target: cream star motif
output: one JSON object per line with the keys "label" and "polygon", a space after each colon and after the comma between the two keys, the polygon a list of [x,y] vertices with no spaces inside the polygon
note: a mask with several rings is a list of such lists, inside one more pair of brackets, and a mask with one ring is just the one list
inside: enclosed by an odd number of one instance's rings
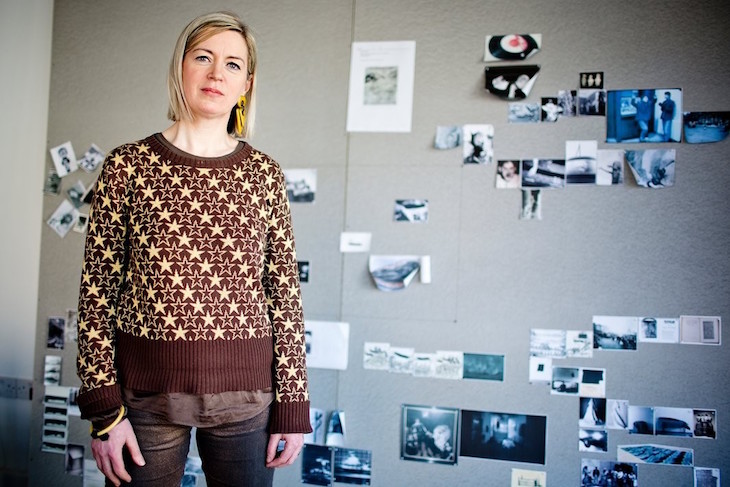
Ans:
{"label": "cream star motif", "polygon": [[194,198],[193,201],[189,202],[190,207],[191,211],[199,211],[202,205],[202,201],[201,203],[197,198]]}
{"label": "cream star motif", "polygon": [[252,187],[252,183],[249,181],[247,180],[242,183],[243,188],[242,188],[244,192],[248,192],[250,191]]}
{"label": "cream star motif", "polygon": [[102,296],[96,299],[98,307],[103,308],[107,306],[108,304],[108,299],[104,296]]}
{"label": "cream star motif", "polygon": [[187,185],[180,190],[181,192],[181,199],[188,199],[190,196],[192,192],[192,191]]}
{"label": "cream star motif", "polygon": [[242,261],[243,256],[244,252],[237,248],[235,250],[231,251],[232,256],[232,260],[230,261],[235,261],[237,260]]}
{"label": "cream star motif", "polygon": [[284,331],[291,330],[292,330],[293,332],[295,323],[289,318],[288,318],[282,322],[284,326]]}
{"label": "cream star motif", "polygon": [[198,299],[193,303],[193,307],[194,313],[199,314],[203,312],[204,308],[204,306],[202,302]]}
{"label": "cream star motif", "polygon": [[154,193],[154,189],[149,187],[147,187],[142,190],[144,197],[149,199],[153,198]]}
{"label": "cream star motif", "polygon": [[148,337],[149,339],[149,333],[150,329],[146,324],[145,326],[144,324],[140,326],[139,329],[140,336]]}
{"label": "cream star motif", "polygon": [[148,251],[151,258],[154,257],[159,257],[159,253],[161,249],[157,247],[154,244],[149,247]]}
{"label": "cream star motif", "polygon": [[208,176],[210,174],[211,168],[197,168],[200,174],[204,176]]}
{"label": "cream star motif", "polygon": [[238,213],[239,205],[236,204],[232,202],[228,202],[226,205],[230,213]]}
{"label": "cream star motif", "polygon": [[134,180],[138,187],[139,186],[144,186],[146,181],[146,177],[145,179],[140,173],[135,180]]}
{"label": "cream star motif", "polygon": [[234,240],[233,238],[229,236],[225,236],[223,239],[221,248],[229,247],[233,248]]}
{"label": "cream star motif", "polygon": [[261,198],[258,194],[257,194],[254,193],[250,195],[251,200],[251,204],[254,206],[259,206]]}
{"label": "cream star motif", "polygon": [[239,311],[240,303],[235,302],[231,301],[233,302],[228,303],[229,311],[230,314],[236,313]]}
{"label": "cream star motif", "polygon": [[99,296],[99,287],[94,283],[91,284],[91,285],[87,287],[87,294],[92,295]]}
{"label": "cream star motif", "polygon": [[207,278],[209,279],[211,283],[211,287],[220,287],[220,283],[222,279],[217,273],[214,273],[214,275]]}
{"label": "cream star motif", "polygon": [[93,328],[88,331],[87,335],[87,339],[88,341],[95,340],[100,340],[101,338],[100,334],[100,330],[96,329],[97,328]]}
{"label": "cream star motif", "polygon": [[212,268],[212,264],[208,262],[208,259],[206,259],[201,263],[196,264],[200,267],[201,273],[210,273]]}
{"label": "cream star motif", "polygon": [[102,236],[98,235],[94,235],[96,236],[93,236],[94,244],[94,246],[102,247],[105,241],[105,240]]}
{"label": "cream star motif", "polygon": [[200,260],[202,251],[198,250],[197,246],[194,246],[192,249],[188,249],[187,251],[191,260]]}
{"label": "cream star motif", "polygon": [[271,174],[267,174],[265,180],[265,185],[268,186],[272,186],[275,181],[275,180]]}
{"label": "cream star motif", "polygon": [[121,214],[117,212],[110,211],[109,214],[111,224],[112,223],[120,223],[121,225]]}
{"label": "cream star motif", "polygon": [[105,339],[100,340],[99,344],[102,349],[111,349],[112,347],[112,341],[107,337],[103,338]]}
{"label": "cream star motif", "polygon": [[116,259],[112,265],[112,274],[121,274],[122,272],[122,263],[117,260]]}
{"label": "cream star motif", "polygon": [[113,163],[116,164],[120,164],[124,163],[124,159],[122,155],[117,153],[112,159]]}
{"label": "cream star motif", "polygon": [[151,207],[156,210],[161,210],[162,206],[162,201],[158,198],[160,197],[155,197],[155,198],[151,203]]}
{"label": "cream star motif", "polygon": [[305,388],[306,380],[301,378],[294,381],[298,390],[304,390]]}
{"label": "cream star motif", "polygon": [[79,319],[77,323],[77,324],[79,331],[86,331],[88,326],[88,322],[86,320],[80,319]]}
{"label": "cream star motif", "polygon": [[148,243],[149,235],[145,234],[141,234],[138,236],[138,240],[140,244],[141,245],[148,245]]}
{"label": "cream star motif", "polygon": [[168,228],[168,232],[172,233],[173,232],[177,233],[180,229],[180,224],[176,221],[173,220],[172,222],[167,224]]}
{"label": "cream star motif", "polygon": [[252,160],[258,162],[263,160],[263,154],[257,151],[253,151],[255,152],[252,152]]}
{"label": "cream star motif", "polygon": [[102,201],[102,208],[111,208],[111,198],[108,196],[104,195],[101,197]]}
{"label": "cream star motif", "polygon": [[100,371],[92,377],[98,381],[96,382],[103,382],[107,380],[109,375],[107,372]]}
{"label": "cream star motif", "polygon": [[288,366],[288,357],[284,356],[278,356],[277,359],[277,367],[286,366]]}
{"label": "cream star motif", "polygon": [[[150,154],[148,159],[150,164],[155,164],[159,163],[160,156],[154,152]],[[165,163],[163,163],[160,168],[161,172],[161,174],[166,174],[170,172],[170,166]]]}
{"label": "cream star motif", "polygon": [[210,188],[215,187],[217,188],[221,181],[215,176],[214,176],[209,179],[208,180],[209,185],[208,187]]}
{"label": "cream star motif", "polygon": [[177,237],[179,242],[179,246],[189,246],[191,238],[186,234],[181,234],[181,235]]}
{"label": "cream star motif", "polygon": [[246,338],[255,338],[256,329],[252,326],[248,326],[245,331],[248,333],[248,337]]}
{"label": "cream star motif", "polygon": [[228,192],[221,188],[217,192],[219,201],[220,200],[226,200],[227,202],[229,192]]}
{"label": "cream star motif", "polygon": [[289,378],[298,376],[297,375],[297,372],[298,368],[293,366],[285,369],[288,374]]}
{"label": "cream star motif", "polygon": [[271,311],[273,315],[272,318],[274,320],[278,320],[283,319],[284,313],[284,311],[280,309],[276,308],[275,308],[271,310]]}
{"label": "cream star motif", "polygon": [[183,329],[180,325],[177,329],[173,330],[175,335],[174,339],[176,340],[180,339],[185,340],[187,339],[186,334],[187,334],[187,330]]}
{"label": "cream star motif", "polygon": [[225,289],[227,288],[223,288],[217,291],[219,293],[221,300],[228,300],[230,299],[229,296],[231,292],[232,291]]}
{"label": "cream star motif", "polygon": [[170,272],[171,270],[172,263],[165,257],[159,263],[159,264],[161,268],[161,272]]}
{"label": "cream star motif", "polygon": [[217,326],[213,331],[214,335],[214,339],[223,339],[224,337],[224,330],[219,326]]}
{"label": "cream star motif", "polygon": [[267,217],[267,211],[265,208],[261,208],[258,210],[259,218],[263,220]]}
{"label": "cream star motif", "polygon": [[210,224],[212,220],[212,216],[206,211],[205,210],[201,216],[200,214],[200,219],[201,223],[208,224]]}
{"label": "cream star motif", "polygon": [[176,287],[180,287],[184,278],[183,276],[179,276],[181,275],[176,271],[174,275],[172,277],[171,275],[172,285]]}
{"label": "cream star motif", "polygon": [[181,185],[182,179],[179,175],[175,174],[173,174],[170,178],[170,184],[173,186],[177,186]]}
{"label": "cream star motif", "polygon": [[210,326],[212,326],[214,322],[214,318],[208,311],[203,317],[204,324],[209,327]]}
{"label": "cream star motif", "polygon": [[172,315],[169,312],[167,315],[163,317],[165,324],[166,327],[171,327],[175,325],[176,318]]}
{"label": "cream star motif", "polygon": [[241,179],[244,177],[244,173],[242,169],[240,168],[236,168],[233,172],[235,178],[240,179]]}
{"label": "cream star motif", "polygon": [[169,221],[171,214],[166,208],[163,208],[158,214],[159,221],[160,220],[164,220]]}
{"label": "cream star motif", "polygon": [[149,146],[143,143],[141,143],[138,147],[139,152],[147,154],[150,148],[149,147]]}
{"label": "cream star motif", "polygon": [[217,235],[221,235],[222,237],[223,233],[224,227],[223,227],[216,223],[212,228],[211,231],[211,236]]}
{"label": "cream star motif", "polygon": [[244,277],[246,287],[253,287],[255,283],[257,280],[255,277],[251,276],[248,276]]}
{"label": "cream star motif", "polygon": [[191,289],[190,289],[189,285],[186,285],[182,292],[183,294],[183,300],[192,300],[195,291]]}

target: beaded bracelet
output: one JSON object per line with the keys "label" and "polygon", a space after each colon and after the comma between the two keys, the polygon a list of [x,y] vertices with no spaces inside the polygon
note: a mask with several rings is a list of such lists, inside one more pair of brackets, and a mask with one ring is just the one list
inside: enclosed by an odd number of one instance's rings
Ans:
{"label": "beaded bracelet", "polygon": [[109,437],[108,433],[117,425],[125,419],[127,414],[127,410],[123,404],[120,408],[119,413],[115,420],[111,424],[99,431],[94,431],[92,424],[90,432],[92,439],[99,439],[102,441],[106,441]]}

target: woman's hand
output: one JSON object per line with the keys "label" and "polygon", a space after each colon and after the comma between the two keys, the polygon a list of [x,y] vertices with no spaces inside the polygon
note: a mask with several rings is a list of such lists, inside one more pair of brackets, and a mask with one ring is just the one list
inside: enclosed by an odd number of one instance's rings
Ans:
{"label": "woman's hand", "polygon": [[91,443],[92,451],[98,468],[116,487],[120,486],[121,481],[130,482],[131,478],[125,467],[122,454],[123,449],[126,445],[130,453],[132,459],[138,466],[144,466],[145,462],[140,451],[137,440],[132,427],[128,419],[125,419],[109,431],[109,438],[105,441],[98,439],[93,439]]}
{"label": "woman's hand", "polygon": [[[266,459],[266,466],[269,468],[275,468],[290,465],[296,460],[302,448],[304,441],[304,435],[301,433],[294,433],[292,434],[271,434],[268,443]],[[277,447],[281,439],[285,442],[284,448],[277,456]]]}

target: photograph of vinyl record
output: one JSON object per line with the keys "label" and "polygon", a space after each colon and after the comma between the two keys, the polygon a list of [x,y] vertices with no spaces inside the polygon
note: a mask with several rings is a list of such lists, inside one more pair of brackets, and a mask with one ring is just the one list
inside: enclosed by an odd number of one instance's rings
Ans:
{"label": "photograph of vinyl record", "polygon": [[526,59],[540,50],[541,42],[541,34],[511,34],[507,35],[486,36],[484,62],[505,61],[517,61]]}
{"label": "photograph of vinyl record", "polygon": [[489,92],[501,98],[510,100],[527,98],[536,80],[540,67],[539,65],[516,65],[514,66],[487,66],[485,69],[486,82],[485,87]]}

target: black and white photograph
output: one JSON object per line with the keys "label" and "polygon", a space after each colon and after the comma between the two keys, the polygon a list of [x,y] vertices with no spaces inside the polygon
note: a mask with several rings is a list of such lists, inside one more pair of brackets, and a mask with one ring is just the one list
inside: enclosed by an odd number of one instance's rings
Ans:
{"label": "black and white photograph", "polygon": [[462,155],[464,164],[488,164],[494,161],[493,143],[494,135],[494,129],[493,125],[485,124],[467,124],[462,127],[463,137],[463,150]]}
{"label": "black and white photograph", "polygon": [[426,406],[402,405],[401,440],[401,459],[453,465],[457,463],[457,454],[456,443],[458,436],[458,426],[459,410],[454,408],[445,408]]}
{"label": "black and white photograph", "polygon": [[372,452],[367,450],[344,448],[336,448],[334,452],[334,481],[340,483],[362,485],[370,485],[371,481],[372,467]]}
{"label": "black and white photograph", "polygon": [[638,317],[620,316],[593,316],[593,323],[594,349],[609,350],[622,350],[635,351],[637,345],[638,321]]}
{"label": "black and white photograph", "polygon": [[597,165],[596,159],[597,155],[597,141],[593,140],[569,140],[565,142],[565,179],[566,185],[592,185],[596,184]]}
{"label": "black and white photograph", "polygon": [[606,369],[596,369],[584,367],[580,369],[581,375],[581,379],[579,387],[579,395],[584,397],[605,398],[606,376]]}
{"label": "black and white photograph", "polygon": [[606,143],[649,143],[680,142],[682,129],[682,89],[634,89],[632,90],[611,90],[607,91],[606,136]]}
{"label": "black and white photograph", "polygon": [[649,406],[645,406],[631,405],[630,403],[628,410],[629,433],[633,434],[654,435],[654,408]]}
{"label": "black and white photograph", "polygon": [[449,126],[437,126],[434,142],[434,148],[442,150],[454,149],[462,144],[462,127],[458,125],[451,125]]}
{"label": "black and white photograph", "polygon": [[397,291],[401,291],[405,289],[410,285],[420,268],[420,256],[414,256],[401,255],[393,256],[381,256],[371,255],[369,259],[369,270],[374,282],[379,290],[387,292]]}
{"label": "black and white photograph", "polygon": [[520,210],[520,220],[542,220],[542,192],[538,189],[522,189],[522,206]]}
{"label": "black and white photograph", "polygon": [[83,204],[83,196],[87,190],[79,179],[75,184],[66,190],[66,194],[68,199],[75,208],[80,208]]}
{"label": "black and white photograph", "polygon": [[669,445],[645,444],[632,444],[630,445],[618,445],[617,450],[617,457],[618,461],[637,463],[642,463],[664,465],[694,466],[694,449],[682,448]]}
{"label": "black and white photograph", "polygon": [[620,185],[624,183],[624,168],[625,152],[621,149],[598,149],[596,157],[596,185],[603,186]]}
{"label": "black and white photograph", "polygon": [[301,283],[305,283],[309,281],[310,265],[309,261],[297,261],[299,279]]}
{"label": "black and white photograph", "polygon": [[505,355],[487,354],[464,353],[463,376],[464,379],[472,379],[483,380],[500,381],[504,381],[504,369]]}
{"label": "black and white photograph", "polygon": [[606,429],[612,429],[625,430],[629,428],[629,400],[613,399],[606,399]]}
{"label": "black and white photograph", "polygon": [[638,341],[648,343],[679,343],[679,318],[644,317],[640,317]]}
{"label": "black and white photograph", "polygon": [[556,329],[546,329],[532,328],[530,331],[530,355],[540,357],[563,358],[566,356],[566,330]]}
{"label": "black and white photograph", "polygon": [[511,65],[507,66],[487,66],[485,69],[485,89],[499,98],[509,100],[524,99],[529,95],[537,79],[540,69],[540,65]]}
{"label": "black and white photograph", "polygon": [[396,373],[412,374],[413,370],[413,365],[415,353],[415,349],[408,347],[390,347],[389,356],[389,372]]}
{"label": "black and white photograph", "polygon": [[64,349],[65,329],[65,318],[56,316],[54,317],[49,317],[47,321],[47,348],[56,349]]}
{"label": "black and white photograph", "polygon": [[334,476],[333,471],[333,464],[334,448],[320,445],[304,444],[302,451],[302,461],[301,482],[304,484],[324,486],[328,486],[332,485]]}
{"label": "black and white photograph", "polygon": [[694,487],[720,487],[720,468],[694,467]]}
{"label": "black and white photograph", "polygon": [[580,72],[580,81],[579,86],[583,89],[602,89],[604,86],[604,72]]}
{"label": "black and white photograph", "polygon": [[578,114],[581,116],[606,116],[606,91],[601,89],[578,89]]}
{"label": "black and white photograph", "polygon": [[530,188],[563,188],[565,184],[565,160],[561,159],[539,159],[525,159],[521,161],[521,185],[523,189]]}
{"label": "black and white photograph", "polygon": [[716,410],[704,409],[693,409],[693,437],[699,438],[716,439]]}
{"label": "black and white photograph", "polygon": [[65,473],[69,475],[79,476],[83,476],[83,465],[84,451],[85,447],[83,445],[75,444],[69,444],[66,446],[65,467]]}
{"label": "black and white photograph", "polygon": [[99,147],[92,143],[88,150],[84,154],[78,161],[78,165],[87,172],[92,172],[104,161],[105,154]]}
{"label": "black and white photograph", "polygon": [[584,397],[579,397],[579,426],[589,428],[602,428],[606,426],[606,414],[607,400],[602,398]]}
{"label": "black and white photograph", "polygon": [[287,194],[288,198],[291,203],[313,203],[315,199],[317,179],[317,169],[283,169],[286,181]]}
{"label": "black and white photograph", "polygon": [[345,412],[341,410],[334,410],[331,411],[328,423],[327,430],[325,437],[325,442],[326,446],[334,446],[339,447],[344,446],[346,439],[345,416]]}
{"label": "black and white photograph", "polygon": [[541,464],[545,464],[546,438],[546,417],[511,413],[462,410],[461,415],[462,435],[459,455],[463,456],[519,462]]}
{"label": "black and white photograph", "polygon": [[312,432],[304,434],[304,442],[310,444],[325,445],[325,410],[309,406],[310,418],[310,425],[312,428]]}
{"label": "black and white photograph", "polygon": [[64,199],[59,205],[51,216],[47,221],[47,224],[62,238],[72,229],[78,218],[79,212],[68,200]]}
{"label": "black and white photograph", "polygon": [[429,353],[415,352],[413,355],[413,359],[411,365],[411,372],[414,377],[435,377],[436,361],[436,353]]}
{"label": "black and white photograph", "polygon": [[687,437],[693,437],[694,414],[692,408],[662,407],[658,406],[654,408],[655,435]]}
{"label": "black and white photograph", "polygon": [[574,367],[557,367],[553,366],[552,371],[551,394],[562,395],[569,395],[578,396],[579,392],[581,376],[581,372],[580,368]]}
{"label": "black and white photograph", "polygon": [[584,330],[565,330],[565,357],[590,358],[593,356],[593,332]]}
{"label": "black and white photograph", "polygon": [[424,199],[399,199],[395,201],[393,213],[393,221],[403,222],[423,223],[428,221],[429,211],[428,200]]}
{"label": "black and white photograph", "polygon": [[638,467],[636,463],[630,463],[605,460],[601,460],[590,458],[583,458],[581,461],[581,487],[638,487]]}
{"label": "black and white photograph", "polygon": [[675,149],[652,149],[648,150],[626,150],[625,155],[626,161],[629,166],[636,181],[637,185],[649,188],[662,188],[674,186],[675,180],[675,167],[676,153]]}
{"label": "black and white photograph", "polygon": [[463,366],[464,356],[463,352],[455,351],[436,351],[434,363],[434,377],[444,379],[458,380],[463,378]]}
{"label": "black and white photograph", "polygon": [[539,103],[516,102],[512,102],[508,104],[508,123],[539,123],[541,116],[541,107]]}
{"label": "black and white photograph", "polygon": [[55,169],[49,169],[44,183],[44,187],[43,192],[47,194],[59,194],[61,185],[61,179],[58,175]]}
{"label": "black and white photograph", "polygon": [[541,122],[553,123],[557,122],[563,109],[558,103],[557,97],[542,97],[540,106],[541,110]]}
{"label": "black and white photograph", "polygon": [[46,355],[44,359],[44,386],[53,386],[60,385],[62,358],[63,357],[54,355]]}
{"label": "black and white photograph", "polygon": [[498,189],[519,189],[521,184],[520,172],[520,161],[511,159],[509,160],[499,160],[497,163],[495,182],[495,187]]}
{"label": "black and white photograph", "polygon": [[529,383],[552,383],[552,358],[531,356],[529,358]]}
{"label": "black and white photograph", "polygon": [[88,214],[83,213],[79,213],[76,222],[73,227],[72,230],[77,233],[84,234],[87,232],[89,218]]}
{"label": "black and white photograph", "polygon": [[578,450],[588,452],[606,452],[608,445],[608,433],[605,429],[580,427],[579,431]]}
{"label": "black and white photograph", "polygon": [[577,113],[577,90],[559,90],[558,93],[557,102],[561,109],[561,117],[575,117]]}
{"label": "black and white photograph", "polygon": [[364,342],[363,361],[363,368],[373,370],[389,370],[390,366],[389,360],[390,350],[390,344],[385,342]]}
{"label": "black and white photograph", "polygon": [[721,316],[698,316],[682,315],[680,318],[680,343],[687,344],[716,345],[721,345]]}
{"label": "black and white photograph", "polygon": [[537,53],[540,49],[542,40],[542,34],[511,34],[507,35],[487,35],[485,41],[485,49],[484,62],[507,61],[522,61]]}
{"label": "black and white photograph", "polygon": [[683,112],[684,141],[691,144],[710,143],[718,142],[726,139],[730,130],[730,111],[716,112]]}
{"label": "black and white photograph", "polygon": [[365,68],[364,75],[363,105],[395,105],[397,101],[398,81],[398,66],[371,66]]}
{"label": "black and white photograph", "polygon": [[74,150],[70,141],[69,141],[50,149],[50,152],[57,175],[61,178],[77,170],[78,166]]}

